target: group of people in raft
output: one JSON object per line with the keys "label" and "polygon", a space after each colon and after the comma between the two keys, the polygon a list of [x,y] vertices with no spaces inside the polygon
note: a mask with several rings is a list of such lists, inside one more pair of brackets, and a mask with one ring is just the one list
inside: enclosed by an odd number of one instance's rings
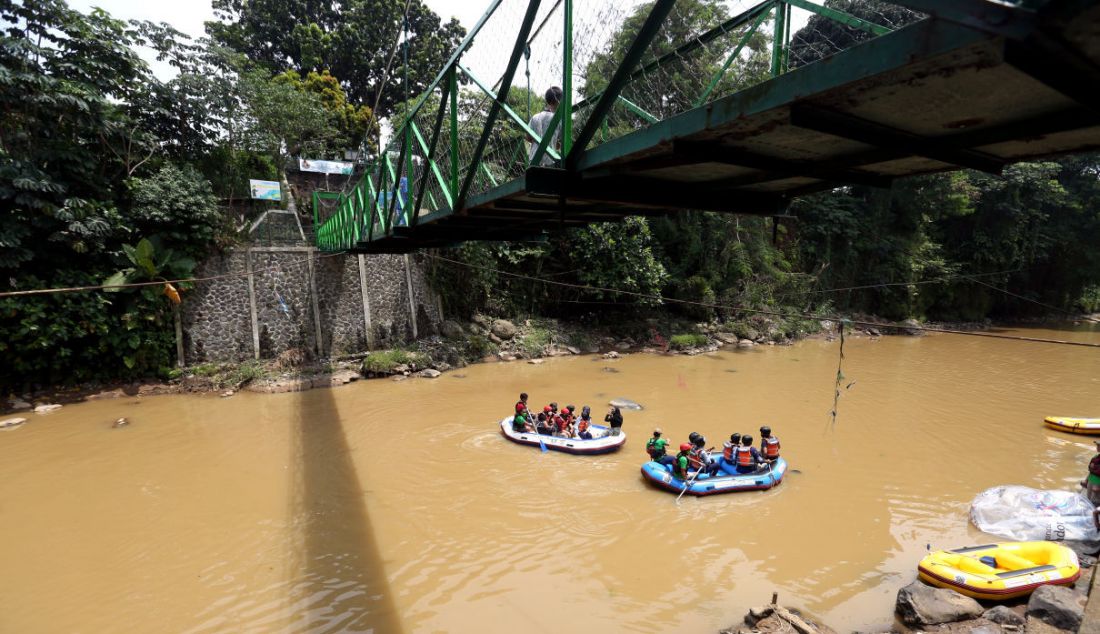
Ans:
{"label": "group of people in raft", "polygon": [[714,447],[707,449],[705,437],[695,432],[689,433],[689,441],[679,445],[680,452],[673,456],[668,455],[668,440],[663,438],[661,428],[655,429],[652,437],[647,441],[646,450],[652,460],[671,467],[674,475],[685,480],[695,478],[702,474],[713,476],[721,474],[744,474],[755,473],[764,467],[769,467],[780,458],[780,442],[768,426],[761,426],[761,444],[759,449],[755,448],[753,436],[747,434],[733,433],[723,445],[721,456],[712,455]]}
{"label": "group of people in raft", "polygon": [[[594,439],[591,430],[591,408],[585,404],[578,415],[574,405],[569,405],[559,410],[557,402],[552,402],[542,408],[542,412],[532,413],[527,403],[528,393],[520,393],[520,399],[516,403],[512,424],[514,432],[536,432],[542,435],[588,440]],[[611,407],[603,419],[609,425],[609,435],[614,436],[620,435],[623,422],[623,417],[618,407]]]}

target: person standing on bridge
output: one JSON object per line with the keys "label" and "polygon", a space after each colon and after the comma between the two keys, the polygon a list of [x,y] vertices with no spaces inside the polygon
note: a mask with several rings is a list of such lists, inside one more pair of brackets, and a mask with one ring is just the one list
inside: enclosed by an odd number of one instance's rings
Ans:
{"label": "person standing on bridge", "polygon": [[[558,107],[561,101],[563,93],[561,87],[553,86],[546,91],[545,96],[546,107],[543,111],[534,115],[529,122],[529,126],[540,138],[544,137]],[[533,137],[528,136],[529,146],[528,164],[533,160],[539,144]],[[561,124],[555,127],[554,136],[547,147],[557,149],[559,146],[561,134]],[[553,166],[554,162],[548,153],[544,153],[540,161],[539,166]]]}

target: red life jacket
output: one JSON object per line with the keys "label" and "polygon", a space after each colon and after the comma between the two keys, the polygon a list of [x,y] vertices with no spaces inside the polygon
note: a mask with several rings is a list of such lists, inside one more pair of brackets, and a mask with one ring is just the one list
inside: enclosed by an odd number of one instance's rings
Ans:
{"label": "red life jacket", "polygon": [[526,411],[526,404],[522,401],[518,401],[515,405],[515,411],[517,414],[521,412]]}
{"label": "red life jacket", "polygon": [[705,465],[706,462],[700,449],[693,449],[689,455],[689,460],[693,468],[697,469]]}
{"label": "red life jacket", "polygon": [[732,442],[726,441],[723,446],[723,456],[725,460],[732,463],[733,461],[733,454],[736,447]]}
{"label": "red life jacket", "polygon": [[560,416],[555,415],[553,418],[553,423],[558,432],[562,432],[564,429],[566,424],[563,418]]}
{"label": "red life jacket", "polygon": [[752,454],[752,447],[741,446],[736,449],[736,464],[740,467],[748,467],[753,466],[754,462]]}
{"label": "red life jacket", "polygon": [[764,439],[763,442],[764,455],[768,458],[778,458],[780,453],[780,443],[777,437],[771,436]]}

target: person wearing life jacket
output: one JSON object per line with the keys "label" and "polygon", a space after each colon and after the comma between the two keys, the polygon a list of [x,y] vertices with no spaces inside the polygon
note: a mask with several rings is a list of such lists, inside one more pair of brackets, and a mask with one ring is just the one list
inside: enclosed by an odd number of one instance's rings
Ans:
{"label": "person wearing life jacket", "polygon": [[705,437],[697,434],[692,452],[692,459],[695,469],[711,475],[715,474],[719,466],[717,462],[712,460],[710,453],[706,448],[706,441]]}
{"label": "person wearing life jacket", "polygon": [[536,433],[543,435],[552,435],[554,430],[546,413],[543,412],[538,414],[536,425]]}
{"label": "person wearing life jacket", "polygon": [[772,434],[769,426],[762,426],[760,429],[762,440],[760,451],[765,461],[769,463],[773,463],[778,460],[780,453],[780,443],[778,438]]}
{"label": "person wearing life jacket", "polygon": [[761,454],[753,445],[753,439],[751,435],[744,435],[741,439],[741,446],[737,447],[734,453],[734,462],[737,472],[742,474],[755,472],[764,460]]}
{"label": "person wearing life jacket", "polygon": [[528,411],[527,401],[528,399],[528,393],[521,393],[518,400],[515,405],[515,414]]}
{"label": "person wearing life jacket", "polygon": [[690,458],[689,457],[694,446],[689,443],[681,443],[679,452],[674,459],[672,469],[675,476],[685,481],[689,479]]}
{"label": "person wearing life jacket", "polygon": [[592,439],[592,435],[589,429],[591,422],[591,412],[590,407],[586,405],[582,409],[580,416],[577,420],[577,436],[579,439],[590,440]]}
{"label": "person wearing life jacket", "polygon": [[667,458],[667,450],[668,440],[662,437],[662,431],[659,427],[653,430],[653,436],[647,442],[646,447],[646,451],[649,455],[652,461],[664,463],[664,458]]}
{"label": "person wearing life jacket", "polygon": [[572,407],[567,406],[561,410],[561,416],[563,423],[561,431],[564,437],[570,438],[574,437],[575,428],[574,415]]}
{"label": "person wearing life jacket", "polygon": [[740,446],[741,437],[741,433],[732,433],[728,441],[723,444],[723,451],[721,459],[722,463],[730,470],[735,470],[735,462],[734,457],[736,449]]}

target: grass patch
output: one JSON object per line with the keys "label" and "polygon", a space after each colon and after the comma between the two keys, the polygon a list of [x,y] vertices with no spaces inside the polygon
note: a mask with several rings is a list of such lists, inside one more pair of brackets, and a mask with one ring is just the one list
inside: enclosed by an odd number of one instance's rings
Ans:
{"label": "grass patch", "polygon": [[552,341],[552,333],[549,329],[533,325],[520,342],[520,347],[528,357],[541,357],[545,349]]}
{"label": "grass patch", "polygon": [[252,360],[243,363],[229,370],[220,382],[224,385],[239,386],[251,381],[265,377],[268,372],[260,361]]}
{"label": "grass patch", "polygon": [[190,373],[196,376],[205,377],[212,377],[219,373],[221,369],[219,365],[211,363],[203,363],[189,368]]}
{"label": "grass patch", "polygon": [[430,361],[429,357],[424,353],[399,349],[372,352],[363,359],[362,369],[364,373],[383,374],[393,372],[394,368],[402,364],[420,367],[426,367]]}
{"label": "grass patch", "polygon": [[670,347],[674,349],[680,350],[703,346],[707,344],[708,340],[706,336],[701,334],[678,334],[671,337],[669,341]]}

